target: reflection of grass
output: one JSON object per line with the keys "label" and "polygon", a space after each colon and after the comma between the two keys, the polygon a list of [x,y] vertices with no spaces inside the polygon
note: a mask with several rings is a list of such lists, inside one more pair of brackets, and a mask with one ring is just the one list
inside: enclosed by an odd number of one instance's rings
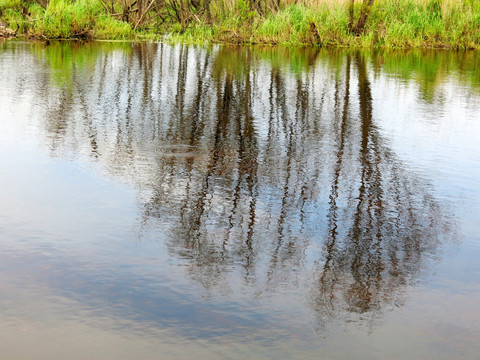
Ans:
{"label": "reflection of grass", "polygon": [[382,53],[381,57],[377,57],[375,61],[381,61],[385,72],[405,80],[413,80],[419,84],[424,97],[428,99],[432,98],[439,85],[445,83],[447,77],[453,75],[455,79],[463,85],[471,88],[476,92],[480,91],[480,55],[476,52],[470,52],[458,53],[443,51],[416,50],[407,52],[391,51]]}
{"label": "reflection of grass", "polygon": [[131,47],[129,43],[116,42],[112,43],[96,42],[85,43],[71,42],[65,42],[51,42],[47,47],[40,44],[36,44],[32,46],[32,51],[37,58],[42,58],[45,62],[50,71],[51,77],[51,81],[58,86],[65,88],[70,88],[73,80],[72,76],[74,71],[82,72],[87,74],[93,72],[99,55],[104,55],[110,51],[119,50],[127,53],[131,51]]}
{"label": "reflection of grass", "polygon": [[[446,82],[448,77],[471,89],[476,92],[480,92],[480,55],[477,51],[458,52],[431,50],[378,50],[361,52],[369,60],[374,71],[382,71],[390,76],[409,81],[414,81],[419,85],[423,95],[427,99],[432,98],[439,86]],[[345,64],[345,54],[355,50],[341,49],[333,50],[310,48],[256,46],[244,47],[240,46],[221,46],[214,53],[214,74],[230,73],[236,76],[245,76],[258,61],[269,63],[273,69],[285,69],[290,72],[301,75],[312,70],[320,62],[334,73],[340,76]],[[52,80],[59,85],[71,84],[73,70],[90,73],[94,69],[98,56],[110,51],[117,50],[130,54],[133,50],[128,42],[88,42],[84,43],[68,42],[52,42],[47,46],[39,44],[32,45],[32,50],[38,58],[42,58],[52,71]]]}
{"label": "reflection of grass", "polygon": [[[419,85],[425,99],[431,99],[438,87],[447,81],[447,77],[451,76],[463,86],[467,86],[476,91],[480,91],[480,54],[474,51],[460,53],[448,51],[428,50],[411,50],[407,51],[397,50],[362,51],[363,55],[370,61],[374,69],[380,70],[391,76],[407,81],[414,81]],[[316,63],[321,62],[334,73],[340,76],[342,70],[345,64],[345,54],[354,50],[343,49],[333,50],[309,48],[282,47],[276,48],[264,46],[256,46],[252,47],[221,47],[215,62],[216,72],[225,71],[238,76],[245,72],[249,62],[257,60],[268,62],[275,69],[285,69],[296,74],[301,74],[309,71]]]}

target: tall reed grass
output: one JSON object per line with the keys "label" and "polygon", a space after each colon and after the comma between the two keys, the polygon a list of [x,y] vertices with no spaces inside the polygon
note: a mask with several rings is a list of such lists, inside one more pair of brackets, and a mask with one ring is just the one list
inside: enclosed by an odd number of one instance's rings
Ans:
{"label": "tall reed grass", "polygon": [[134,37],[131,26],[127,23],[118,20],[106,14],[102,5],[98,0],[50,0],[44,9],[40,3],[34,2],[27,2],[19,0],[0,0],[0,13],[7,21],[10,27],[30,37],[37,38],[60,39],[85,38],[112,39],[126,39]]}
{"label": "tall reed grass", "polygon": [[[352,20],[358,19],[365,8],[362,0],[355,0],[352,14],[350,10],[350,0],[133,0],[109,0],[107,7],[105,0],[50,0],[44,8],[35,0],[30,0],[25,12],[25,1],[15,0],[0,0],[0,15],[14,27],[30,35],[51,38],[76,38],[89,37],[106,39],[129,38],[155,38],[175,42],[203,43],[210,42],[253,44],[274,44],[355,47],[417,48],[480,48],[480,0],[375,0],[369,10],[365,26],[358,31],[352,31]],[[137,3],[141,3],[144,12],[140,17],[139,10]]]}

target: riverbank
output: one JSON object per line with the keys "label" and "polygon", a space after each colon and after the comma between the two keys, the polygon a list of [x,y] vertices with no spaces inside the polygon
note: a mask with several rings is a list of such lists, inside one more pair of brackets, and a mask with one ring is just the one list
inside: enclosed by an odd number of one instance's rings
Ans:
{"label": "riverbank", "polygon": [[159,40],[171,42],[198,43],[273,44],[300,46],[311,46],[409,48],[435,48],[480,49],[480,2],[472,0],[381,0],[363,2],[346,0],[307,0],[293,4],[276,0],[231,0],[227,1],[207,0],[167,0],[108,2],[100,0],[79,0],[75,1],[57,0],[31,2],[27,5],[19,0],[0,0],[0,17],[11,29],[30,38],[57,39],[94,39]]}

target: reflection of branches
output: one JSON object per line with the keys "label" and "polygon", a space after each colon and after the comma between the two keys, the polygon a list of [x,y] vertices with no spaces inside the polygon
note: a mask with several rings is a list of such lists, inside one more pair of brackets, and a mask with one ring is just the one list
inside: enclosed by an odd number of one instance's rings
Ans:
{"label": "reflection of branches", "polygon": [[[317,306],[320,307],[318,302],[321,298],[324,301],[322,305],[323,311],[334,308],[335,299],[334,292],[334,288],[338,279],[331,271],[335,264],[335,255],[337,251],[338,221],[338,209],[337,200],[339,196],[339,185],[345,146],[345,142],[350,92],[350,74],[351,60],[350,55],[347,55],[345,82],[345,91],[343,111],[341,115],[340,124],[340,133],[338,143],[338,149],[336,152],[336,158],[334,170],[334,175],[329,198],[328,227],[329,225],[328,236],[325,245],[325,262],[322,269],[319,281],[319,289],[322,296],[317,298]],[[335,105],[337,105],[338,98],[336,93],[335,100]],[[336,89],[338,88],[338,84],[336,84]]]}
{"label": "reflection of branches", "polygon": [[[377,128],[373,113],[372,91],[365,58],[360,54],[332,57],[338,76],[330,76],[330,70],[320,58],[305,72],[291,74],[257,59],[253,50],[200,49],[141,44],[134,47],[133,54],[108,71],[108,55],[99,56],[95,68],[100,78],[87,96],[80,75],[75,80],[71,105],[48,110],[54,124],[62,112],[63,128],[75,127],[75,131],[63,131],[60,136],[73,136],[76,143],[84,143],[111,172],[129,179],[140,191],[139,201],[145,224],[156,219],[169,229],[167,245],[173,257],[188,265],[190,276],[208,289],[226,289],[236,270],[246,286],[258,286],[274,292],[283,286],[294,287],[310,281],[300,276],[314,268],[315,281],[311,288],[313,308],[320,317],[337,316],[339,312],[374,313],[388,305],[398,303],[405,285],[411,283],[428,263],[426,258],[435,253],[445,229],[446,217],[440,213],[441,208],[420,181],[402,167]],[[77,103],[84,109],[82,121],[72,123],[64,113],[74,113]],[[322,247],[321,259],[313,260],[315,247]],[[356,80],[358,93],[351,90]]]}
{"label": "reflection of branches", "polygon": [[[417,276],[425,261],[438,246],[443,230],[441,226],[431,226],[431,221],[442,216],[434,208],[439,205],[405,172],[382,141],[373,121],[371,91],[364,59],[357,53],[355,60],[358,73],[358,96],[360,104],[360,123],[358,132],[348,131],[354,124],[348,120],[350,77],[350,58],[347,59],[346,85],[339,143],[330,198],[329,225],[329,235],[325,247],[325,259],[319,270],[318,289],[314,298],[317,310],[324,315],[333,314],[341,308],[356,313],[374,312],[380,310],[384,305],[398,302],[402,298],[397,298],[401,293],[404,286]],[[339,222],[337,202],[339,198],[340,175],[346,144],[354,142],[346,136],[359,133],[358,182],[358,192],[355,198],[356,204],[351,211],[347,210],[341,226]],[[343,227],[344,237],[339,237],[338,228]]]}

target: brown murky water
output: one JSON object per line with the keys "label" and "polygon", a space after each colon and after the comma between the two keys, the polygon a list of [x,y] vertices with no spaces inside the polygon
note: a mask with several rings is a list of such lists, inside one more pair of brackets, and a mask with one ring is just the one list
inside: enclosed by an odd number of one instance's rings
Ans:
{"label": "brown murky water", "polygon": [[170,46],[159,44],[101,43],[27,43],[8,41],[0,43],[0,298],[0,359],[363,359],[477,359],[480,348],[480,227],[480,54],[475,52],[365,52],[300,50],[265,48]]}

